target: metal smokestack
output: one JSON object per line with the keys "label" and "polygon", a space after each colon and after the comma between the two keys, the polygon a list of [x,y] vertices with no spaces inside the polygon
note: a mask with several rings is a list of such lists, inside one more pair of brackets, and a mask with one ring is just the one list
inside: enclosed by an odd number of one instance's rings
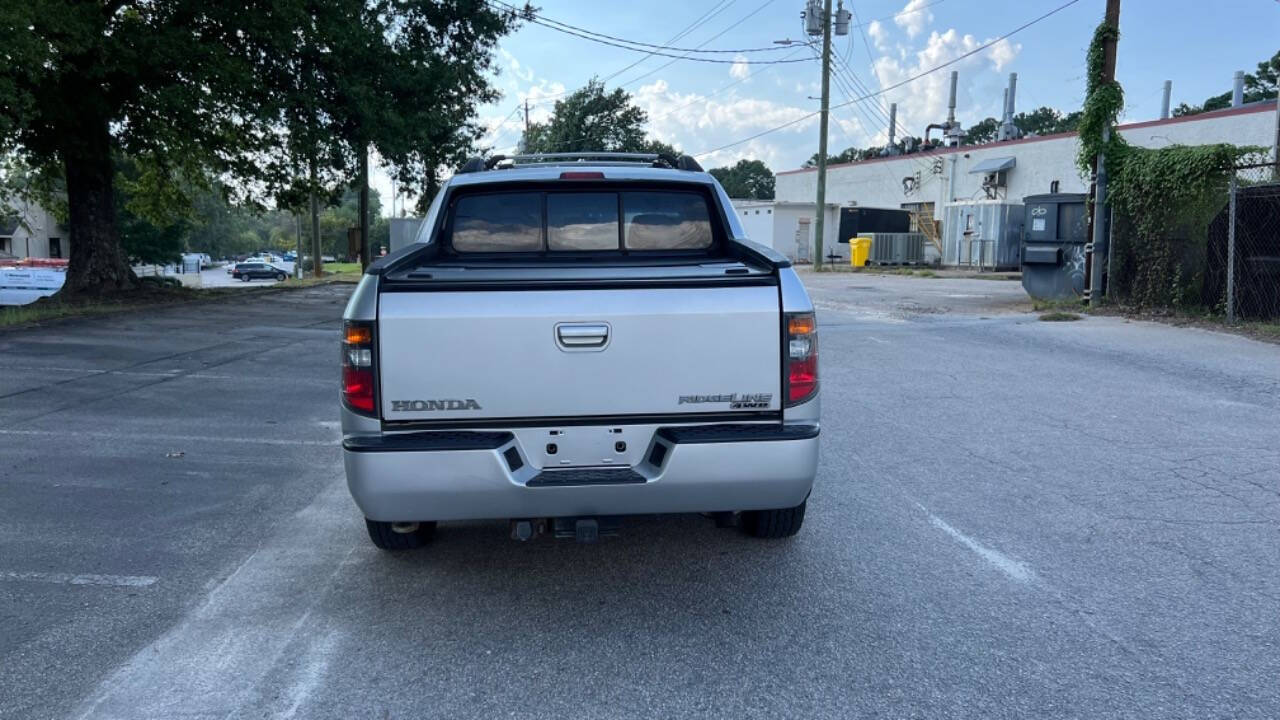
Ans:
{"label": "metal smokestack", "polygon": [[1240,107],[1243,103],[1244,71],[1237,70],[1234,75],[1233,89],[1232,94],[1232,107]]}
{"label": "metal smokestack", "polygon": [[1007,117],[1011,123],[1014,116],[1017,75],[1016,73],[1010,73],[1006,108]]}
{"label": "metal smokestack", "polygon": [[897,112],[896,107],[896,103],[891,103],[889,109],[888,150],[892,153],[895,145],[896,127],[896,116]]}
{"label": "metal smokestack", "polygon": [[1166,80],[1163,85],[1162,102],[1160,119],[1168,119],[1170,111],[1171,87],[1171,80]]}
{"label": "metal smokestack", "polygon": [[950,85],[948,107],[948,114],[947,123],[949,126],[954,124],[955,120],[955,113],[958,75],[958,71],[952,71],[950,75]]}

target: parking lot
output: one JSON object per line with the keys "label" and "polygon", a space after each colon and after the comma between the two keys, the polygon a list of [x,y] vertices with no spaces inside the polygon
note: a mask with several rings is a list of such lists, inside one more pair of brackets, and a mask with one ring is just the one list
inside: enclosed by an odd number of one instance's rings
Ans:
{"label": "parking lot", "polygon": [[338,320],[350,285],[333,285],[0,332],[0,718],[834,717],[1190,717],[1275,718],[1280,706],[1280,348],[1239,337],[1108,317],[1065,323],[1038,322],[1017,282],[844,274],[818,277],[804,275],[819,309],[823,405],[822,462],[803,531],[791,541],[756,541],[697,516],[635,518],[595,546],[542,538],[525,545],[509,540],[505,522],[450,523],[424,551],[391,555],[374,550],[344,484],[337,422]]}

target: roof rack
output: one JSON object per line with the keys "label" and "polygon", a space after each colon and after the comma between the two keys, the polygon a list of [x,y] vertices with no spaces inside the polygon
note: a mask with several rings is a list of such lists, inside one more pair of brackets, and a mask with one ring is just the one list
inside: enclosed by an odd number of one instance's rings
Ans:
{"label": "roof rack", "polygon": [[692,157],[685,155],[678,157],[663,153],[603,152],[577,152],[526,154],[509,156],[497,155],[487,158],[473,157],[464,164],[458,173],[468,173],[499,169],[535,166],[566,166],[579,165],[633,167],[655,167],[700,172],[704,169]]}

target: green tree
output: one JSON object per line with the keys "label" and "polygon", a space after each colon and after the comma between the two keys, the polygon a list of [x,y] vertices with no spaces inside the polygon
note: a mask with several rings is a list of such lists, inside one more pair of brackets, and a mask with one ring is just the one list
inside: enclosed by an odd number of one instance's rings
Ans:
{"label": "green tree", "polygon": [[112,157],[121,151],[178,176],[205,172],[232,179],[232,188],[262,188],[293,206],[285,196],[318,168],[349,179],[354,158],[374,146],[403,184],[427,184],[440,164],[464,158],[477,135],[473,108],[496,96],[489,79],[494,41],[513,27],[515,15],[478,2],[418,0],[280,0],[262,8],[199,0],[72,2],[65,0],[29,0],[0,4],[0,151],[17,150],[32,167],[59,166],[65,179],[71,242],[70,265],[64,291],[71,293],[124,291],[136,285],[121,241]]}
{"label": "green tree", "polygon": [[[1280,83],[1280,50],[1269,58],[1258,63],[1256,73],[1245,73],[1244,82],[1243,103],[1249,103],[1276,98]],[[1228,91],[1223,93],[1209,97],[1201,105],[1190,105],[1186,103],[1179,103],[1172,112],[1174,117],[1186,116],[1230,107],[1233,91]]]}
{"label": "green tree", "polygon": [[773,199],[775,195],[775,178],[773,173],[762,161],[742,159],[732,166],[711,169],[709,173],[719,181],[731,198],[762,199]]}
{"label": "green tree", "polygon": [[593,77],[586,86],[557,101],[551,117],[545,123],[531,123],[526,138],[526,151],[532,153],[598,151],[621,152],[655,152],[679,154],[672,146],[646,137],[645,128],[647,117],[645,111],[633,104],[631,95],[620,88],[606,92],[603,82]]}
{"label": "green tree", "polygon": [[966,128],[963,138],[963,143],[967,145],[976,145],[994,141],[998,136],[1000,121],[993,117],[988,117]]}

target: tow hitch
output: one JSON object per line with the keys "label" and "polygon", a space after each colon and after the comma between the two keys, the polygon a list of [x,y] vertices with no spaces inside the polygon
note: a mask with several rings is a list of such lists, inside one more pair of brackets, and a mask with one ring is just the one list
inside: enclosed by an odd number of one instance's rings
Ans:
{"label": "tow hitch", "polygon": [[[572,538],[581,543],[595,543],[604,535],[616,535],[621,525],[621,518],[617,516],[583,516],[581,517],[562,517],[550,519],[551,530],[555,538]],[[511,538],[526,542],[548,531],[548,519],[512,519],[511,524]]]}

